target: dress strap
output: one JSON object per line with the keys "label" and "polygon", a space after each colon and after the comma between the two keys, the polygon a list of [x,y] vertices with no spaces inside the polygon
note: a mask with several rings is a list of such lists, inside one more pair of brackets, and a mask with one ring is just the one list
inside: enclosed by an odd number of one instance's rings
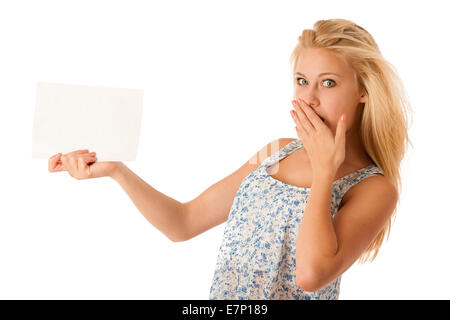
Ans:
{"label": "dress strap", "polygon": [[294,139],[279,150],[273,154],[269,157],[266,158],[261,164],[261,166],[269,167],[271,165],[279,161],[287,156],[294,151],[302,147],[303,145],[300,139]]}
{"label": "dress strap", "polygon": [[384,172],[380,168],[375,165],[370,165],[355,171],[349,175],[342,178],[336,186],[339,189],[337,203],[338,205],[342,199],[347,191],[352,187],[361,181],[367,178],[375,175],[380,174],[384,176]]}
{"label": "dress strap", "polygon": [[[384,172],[380,168],[373,164],[357,170],[345,176],[334,182],[338,188],[340,192],[339,193],[342,197],[348,190],[359,182],[367,178],[376,174],[380,174],[384,175]],[[270,156],[265,159],[261,164],[261,166],[268,167],[273,164],[281,160],[297,149],[303,147],[303,143],[299,138],[293,140],[287,144],[282,148]]]}

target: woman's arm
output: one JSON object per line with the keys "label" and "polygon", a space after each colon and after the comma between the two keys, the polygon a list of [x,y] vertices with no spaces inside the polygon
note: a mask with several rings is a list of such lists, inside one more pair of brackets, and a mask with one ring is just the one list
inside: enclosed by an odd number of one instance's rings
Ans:
{"label": "woman's arm", "polygon": [[110,176],[114,180],[121,186],[130,198],[137,208],[148,221],[165,235],[172,241],[181,241],[180,235],[182,234],[184,209],[184,204],[160,192],[148,184],[138,176],[122,162],[118,162],[117,166]]}
{"label": "woman's arm", "polygon": [[296,281],[299,286],[308,291],[316,291],[343,274],[362,254],[387,222],[394,210],[398,199],[398,193],[394,185],[385,176],[377,175],[365,179],[349,189],[347,200],[332,218],[331,213],[331,193],[332,179],[325,174],[313,179],[311,190],[299,230],[296,247]]}
{"label": "woman's arm", "polygon": [[155,189],[140,178],[122,163],[118,162],[117,167],[110,175],[125,191],[138,209],[149,222],[173,241],[186,241],[226,221],[236,193],[243,179],[260,165],[263,160],[290,142],[293,138],[281,138],[270,142],[255,154],[237,170],[211,186],[191,201],[182,203],[162,193]]}
{"label": "woman's arm", "polygon": [[185,238],[190,239],[226,221],[229,215],[230,210],[235,197],[236,193],[244,178],[254,170],[260,166],[261,162],[293,140],[292,138],[280,138],[270,142],[262,148],[256,153],[245,163],[238,169],[223,179],[211,186],[194,199],[186,203],[186,211]]}
{"label": "woman's arm", "polygon": [[337,250],[337,242],[335,230],[332,220],[331,211],[331,202],[333,177],[332,172],[323,171],[322,173],[314,175],[309,196],[299,229],[296,246],[296,275],[297,283],[303,288],[311,288],[308,282],[317,277],[319,266],[323,265],[325,260],[333,258]]}

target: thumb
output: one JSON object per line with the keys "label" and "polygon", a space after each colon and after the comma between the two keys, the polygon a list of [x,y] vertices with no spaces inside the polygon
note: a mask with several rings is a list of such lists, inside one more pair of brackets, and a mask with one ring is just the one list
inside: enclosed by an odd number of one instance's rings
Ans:
{"label": "thumb", "polygon": [[335,140],[335,144],[341,144],[345,145],[345,136],[346,132],[347,120],[346,114],[342,114],[340,119],[337,125]]}

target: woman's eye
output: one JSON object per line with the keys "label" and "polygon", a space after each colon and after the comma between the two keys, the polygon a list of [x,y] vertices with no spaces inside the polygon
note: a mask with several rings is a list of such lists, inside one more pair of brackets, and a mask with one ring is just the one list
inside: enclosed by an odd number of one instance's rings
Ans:
{"label": "woman's eye", "polygon": [[306,80],[303,78],[297,78],[297,82],[299,82],[299,80]]}
{"label": "woman's eye", "polygon": [[[335,83],[334,80],[328,79],[322,81],[325,83],[328,82],[331,83],[329,82],[333,83],[329,85],[325,85],[325,87],[333,87]],[[303,78],[299,78],[301,77],[297,78],[297,82],[298,84],[300,79],[300,81],[303,80],[306,82],[307,81]],[[301,82],[300,84],[302,84]]]}

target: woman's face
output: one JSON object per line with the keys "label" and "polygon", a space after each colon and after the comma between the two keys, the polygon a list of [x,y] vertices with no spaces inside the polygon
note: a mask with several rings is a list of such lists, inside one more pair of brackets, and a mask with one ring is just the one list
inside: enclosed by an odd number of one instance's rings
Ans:
{"label": "woman's face", "polygon": [[362,110],[358,110],[359,103],[366,102],[366,96],[362,97],[362,93],[358,93],[358,87],[356,78],[352,68],[348,64],[345,59],[327,49],[319,48],[309,48],[303,50],[300,55],[295,70],[295,98],[304,100],[320,117],[324,119],[324,122],[331,130],[335,134],[337,124],[342,113],[347,114],[347,130],[352,127],[355,121],[359,121],[359,115]]}

